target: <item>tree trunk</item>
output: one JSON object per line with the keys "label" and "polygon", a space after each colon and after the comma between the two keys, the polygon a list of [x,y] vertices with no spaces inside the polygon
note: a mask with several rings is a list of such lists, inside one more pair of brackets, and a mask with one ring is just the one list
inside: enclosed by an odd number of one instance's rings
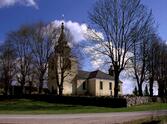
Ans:
{"label": "tree trunk", "polygon": [[118,91],[119,79],[119,73],[117,72],[116,71],[114,76],[115,80],[115,84],[114,93],[114,97],[118,97]]}
{"label": "tree trunk", "polygon": [[61,81],[59,87],[59,96],[62,96],[63,94],[63,90],[64,78],[64,72],[62,72],[61,75]]}
{"label": "tree trunk", "polygon": [[21,95],[25,94],[24,93],[24,88],[25,82],[25,78],[24,75],[20,83],[21,85]]}
{"label": "tree trunk", "polygon": [[164,95],[167,96],[167,79],[166,77],[164,84],[165,82],[164,87]]}
{"label": "tree trunk", "polygon": [[39,88],[39,94],[43,93],[42,92],[43,85],[43,81],[41,80],[40,79]]}
{"label": "tree trunk", "polygon": [[153,95],[153,81],[154,83],[153,77],[150,77],[149,88],[151,98]]}
{"label": "tree trunk", "polygon": [[24,84],[21,84],[21,94],[19,95],[23,95],[24,93]]}
{"label": "tree trunk", "polygon": [[8,95],[9,85],[8,81],[5,81],[5,83],[4,87],[5,85],[4,90],[5,91],[4,94],[5,95],[7,96]]}
{"label": "tree trunk", "polygon": [[141,82],[139,85],[138,83],[138,89],[139,87],[138,92],[139,90],[139,96],[143,96],[142,86]]}
{"label": "tree trunk", "polygon": [[62,96],[63,94],[63,86],[61,86],[63,85],[59,86],[59,96]]}
{"label": "tree trunk", "polygon": [[31,96],[32,90],[32,82],[30,80],[29,85],[29,93]]}
{"label": "tree trunk", "polygon": [[43,86],[43,80],[44,82],[43,75],[45,74],[41,74],[39,81],[40,81],[39,84],[39,94],[43,93],[42,92]]}
{"label": "tree trunk", "polygon": [[159,79],[158,82],[158,88],[159,86],[158,91],[158,96],[163,97],[164,95],[164,89],[163,80]]}

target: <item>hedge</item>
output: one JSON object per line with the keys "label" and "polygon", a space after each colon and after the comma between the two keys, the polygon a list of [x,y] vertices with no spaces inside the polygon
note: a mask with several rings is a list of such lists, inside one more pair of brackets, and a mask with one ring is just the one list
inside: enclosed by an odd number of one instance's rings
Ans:
{"label": "hedge", "polygon": [[7,99],[18,99],[22,98],[35,100],[48,102],[52,103],[65,104],[77,105],[92,106],[109,107],[117,108],[122,107],[127,107],[127,104],[126,99],[122,98],[103,97],[84,96],[63,96],[47,95],[25,95],[23,96],[0,96],[0,100]]}

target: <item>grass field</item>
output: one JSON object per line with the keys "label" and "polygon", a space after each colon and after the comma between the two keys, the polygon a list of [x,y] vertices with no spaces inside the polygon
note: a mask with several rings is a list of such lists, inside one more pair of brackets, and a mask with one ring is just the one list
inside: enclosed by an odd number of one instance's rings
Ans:
{"label": "grass field", "polygon": [[152,103],[144,105],[140,105],[126,108],[111,108],[103,107],[89,106],[73,105],[69,105],[50,103],[40,101],[36,101],[25,99],[16,99],[14,100],[8,100],[0,101],[0,114],[56,114],[75,113],[89,113],[108,112],[123,112],[140,111],[159,110],[167,109],[167,104],[163,103]]}

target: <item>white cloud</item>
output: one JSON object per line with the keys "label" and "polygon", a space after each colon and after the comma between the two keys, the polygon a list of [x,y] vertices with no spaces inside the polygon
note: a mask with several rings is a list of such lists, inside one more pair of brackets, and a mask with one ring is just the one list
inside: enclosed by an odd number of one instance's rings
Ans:
{"label": "white cloud", "polygon": [[124,95],[128,94],[132,94],[135,86],[133,85],[135,85],[133,80],[128,79],[124,79],[122,80],[123,82],[122,86],[123,84],[123,93]]}
{"label": "white cloud", "polygon": [[82,40],[86,40],[85,36],[84,35],[87,31],[88,28],[86,24],[85,23],[79,24],[78,22],[68,21],[66,22],[62,20],[56,20],[52,22],[54,23],[53,24],[57,25],[55,26],[60,26],[62,23],[63,22],[66,28],[68,28],[73,36],[74,39],[73,40],[78,43],[79,42],[84,41]]}
{"label": "white cloud", "polygon": [[[90,33],[92,32],[90,32],[88,27],[86,23],[81,23],[81,24],[77,22],[74,22],[70,20],[68,21],[60,20],[56,20],[51,23],[55,24],[55,26],[61,26],[62,22],[63,22],[66,28],[68,28],[73,36],[74,39],[73,40],[77,43],[78,43],[82,41],[86,41],[91,34]],[[97,32],[94,30],[91,31],[94,32],[101,37],[103,37],[102,33],[98,32]]]}
{"label": "white cloud", "polygon": [[37,10],[38,8],[38,7],[35,1],[36,0],[0,0],[0,8],[12,6],[16,4],[18,4],[26,6],[32,6],[36,8]]}
{"label": "white cloud", "polygon": [[106,60],[109,58],[100,53],[96,50],[94,49],[102,50],[102,49],[101,45],[97,44],[94,45],[88,46],[87,45],[84,49],[85,53],[89,55],[91,59],[92,68],[95,70],[98,69],[102,68],[101,69],[105,68],[104,67],[104,65],[108,65],[108,61]]}

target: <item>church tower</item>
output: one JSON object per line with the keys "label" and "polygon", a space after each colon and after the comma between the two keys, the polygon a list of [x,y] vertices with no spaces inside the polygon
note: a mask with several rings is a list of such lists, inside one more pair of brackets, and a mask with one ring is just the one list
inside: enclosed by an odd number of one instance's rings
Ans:
{"label": "church tower", "polygon": [[56,43],[55,42],[54,50],[51,57],[49,61],[48,76],[48,87],[50,92],[54,94],[60,94],[60,90],[62,90],[62,95],[70,94],[74,94],[74,88],[73,88],[77,80],[76,78],[77,72],[77,62],[75,58],[73,57],[72,56],[71,49],[69,45],[68,44],[69,39],[66,38],[65,28],[64,27],[64,23],[62,23],[61,28],[60,35]]}

